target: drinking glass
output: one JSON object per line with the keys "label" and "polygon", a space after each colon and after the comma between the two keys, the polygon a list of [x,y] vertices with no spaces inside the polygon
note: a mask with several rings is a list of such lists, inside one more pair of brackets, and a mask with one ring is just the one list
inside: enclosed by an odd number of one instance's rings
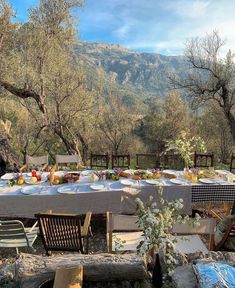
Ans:
{"label": "drinking glass", "polygon": [[233,175],[229,173],[227,175],[227,182],[229,183],[233,183],[234,179],[234,175]]}
{"label": "drinking glass", "polygon": [[191,177],[192,183],[196,183],[198,181],[198,177],[197,174],[192,174],[192,179]]}

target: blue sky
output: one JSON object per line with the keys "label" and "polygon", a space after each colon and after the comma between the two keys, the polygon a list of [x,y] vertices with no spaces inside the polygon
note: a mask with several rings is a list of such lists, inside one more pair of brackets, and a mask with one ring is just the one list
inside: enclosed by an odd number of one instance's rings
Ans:
{"label": "blue sky", "polygon": [[[200,37],[216,29],[226,41],[225,49],[232,49],[235,53],[235,34],[234,30],[235,24],[235,0],[133,0],[86,0],[85,6],[81,9],[74,11],[74,14],[77,15],[80,21],[79,32],[79,38],[86,41],[95,42],[115,43],[137,51],[155,52],[167,55],[178,55],[183,54],[186,41],[191,38],[198,36]],[[37,4],[40,0],[9,0],[12,4],[17,13],[18,20],[23,21],[27,20],[27,9]]]}

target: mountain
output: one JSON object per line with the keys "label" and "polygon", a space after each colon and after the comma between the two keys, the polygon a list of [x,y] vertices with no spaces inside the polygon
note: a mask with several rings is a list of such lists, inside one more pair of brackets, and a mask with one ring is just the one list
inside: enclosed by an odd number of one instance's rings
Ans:
{"label": "mountain", "polygon": [[118,45],[99,43],[92,43],[80,41],[75,46],[75,51],[86,67],[92,73],[98,70],[103,70],[109,83],[115,85],[127,93],[135,95],[139,98],[143,99],[155,97],[162,97],[171,89],[168,78],[170,74],[174,73],[179,76],[184,75],[186,68],[186,62],[184,56],[166,56],[155,53],[140,53],[132,51]]}

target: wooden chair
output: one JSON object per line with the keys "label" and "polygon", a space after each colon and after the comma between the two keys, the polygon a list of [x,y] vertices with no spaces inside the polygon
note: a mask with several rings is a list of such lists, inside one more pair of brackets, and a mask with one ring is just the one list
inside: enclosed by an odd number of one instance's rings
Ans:
{"label": "wooden chair", "polygon": [[136,251],[136,248],[142,238],[142,233],[140,229],[137,224],[138,216],[122,215],[112,214],[111,212],[107,212],[107,227],[106,231],[107,245],[107,249],[109,253],[117,252],[130,251]]}
{"label": "wooden chair", "polygon": [[54,166],[56,170],[58,170],[61,164],[76,164],[76,169],[78,170],[81,164],[81,160],[79,155],[75,154],[76,155],[58,155],[54,156],[56,157],[56,162],[55,166]]}
{"label": "wooden chair", "polygon": [[230,222],[228,227],[223,236],[221,240],[215,247],[215,251],[221,250],[221,249],[225,243],[228,238],[231,237],[235,238],[235,221],[231,219],[230,218]]}
{"label": "wooden chair", "polygon": [[230,215],[232,207],[232,203],[228,202],[223,202],[223,205],[222,203],[220,204],[224,206],[222,207],[213,207],[213,203],[209,202],[208,210],[208,214],[213,217],[218,221],[219,221],[223,220],[226,216]]}
{"label": "wooden chair", "polygon": [[160,155],[160,168],[163,169],[172,169],[181,170],[185,167],[183,159],[177,154],[163,153],[165,154]]}
{"label": "wooden chair", "polygon": [[159,167],[159,160],[157,154],[136,154],[136,168],[139,169],[146,169],[150,168],[154,169]]}
{"label": "wooden chair", "polygon": [[234,172],[233,171],[235,172],[235,155],[233,154],[232,153],[230,164],[230,172]]}
{"label": "wooden chair", "polygon": [[[88,212],[86,215],[83,227],[81,224],[81,216],[79,215],[70,214],[48,213],[39,213],[34,216],[38,219],[40,232],[42,239],[43,244],[46,251],[47,255],[51,255],[51,251],[75,251],[88,254],[89,242],[89,238],[91,234],[90,223],[92,213]],[[86,241],[86,248],[84,252],[84,238]]]}
{"label": "wooden chair", "polygon": [[[143,239],[142,233],[137,223],[138,219],[138,216],[122,215],[117,215],[107,212],[107,237],[108,253],[116,252],[131,251],[136,251],[136,248]],[[216,221],[212,218],[208,218],[206,219],[200,219],[200,225],[193,227],[187,224],[175,224],[172,231],[172,234],[176,234],[177,243],[176,246],[179,252],[184,253],[193,253],[199,251],[207,253],[208,249],[207,248],[198,235],[204,235],[208,234],[209,236],[208,244],[209,250],[213,250],[214,246],[214,237],[215,227]],[[177,235],[184,235],[184,237],[178,236]]]}
{"label": "wooden chair", "polygon": [[48,155],[44,156],[40,156],[34,157],[27,155],[26,158],[26,163],[20,168],[20,172],[28,171],[32,168],[36,168],[41,171],[43,171],[47,169],[49,163],[48,162]]}
{"label": "wooden chair", "polygon": [[124,168],[129,169],[130,167],[130,156],[129,154],[123,155],[116,155],[112,154],[112,169],[115,168]]}
{"label": "wooden chair", "polygon": [[[209,250],[213,250],[215,248],[214,245],[214,235],[216,222],[215,219],[211,218],[206,218],[204,219],[200,219],[199,222],[199,226],[194,225],[196,226],[193,227],[188,224],[174,224],[172,232],[173,234],[177,234],[176,238],[177,240],[176,247],[178,251],[185,254],[194,253],[199,251],[202,252],[207,253],[209,247]],[[199,235],[209,235],[208,242],[208,249],[205,245],[200,238]],[[184,237],[180,236],[177,235],[184,235]]]}
{"label": "wooden chair", "polygon": [[39,229],[38,231],[37,223],[39,222],[35,222],[35,223],[32,227],[28,228],[24,227],[24,225],[21,221],[17,220],[9,220],[5,221],[0,221],[0,247],[3,248],[15,248],[16,250],[17,255],[19,252],[18,248],[23,247],[28,247],[33,248],[33,245],[38,235]]}
{"label": "wooden chair", "polygon": [[195,152],[194,155],[194,167],[197,168],[206,168],[213,167],[214,165],[214,154],[212,153],[204,154],[206,153],[199,153]]}
{"label": "wooden chair", "polygon": [[90,161],[90,165],[91,169],[96,168],[103,168],[108,169],[109,165],[109,157],[108,153],[106,154],[92,154],[91,152]]}

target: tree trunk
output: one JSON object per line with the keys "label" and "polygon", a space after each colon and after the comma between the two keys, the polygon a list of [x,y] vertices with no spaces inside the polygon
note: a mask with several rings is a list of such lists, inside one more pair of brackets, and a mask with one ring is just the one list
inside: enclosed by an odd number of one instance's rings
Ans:
{"label": "tree trunk", "polygon": [[225,115],[228,121],[228,122],[230,129],[233,140],[233,144],[235,145],[235,118],[229,109],[229,111],[224,110]]}
{"label": "tree trunk", "polygon": [[21,288],[31,288],[36,287],[45,280],[54,278],[56,269],[63,267],[73,267],[81,265],[84,267],[84,280],[89,281],[110,281],[133,280],[140,280],[148,278],[146,263],[144,258],[135,254],[118,255],[112,254],[83,255],[79,254],[70,254],[48,257],[22,253],[16,264],[16,268],[18,272],[18,277],[21,283]]}
{"label": "tree trunk", "polygon": [[2,175],[6,173],[7,172],[16,172],[18,171],[20,166],[18,157],[12,147],[8,136],[5,134],[0,134],[0,175]]}

